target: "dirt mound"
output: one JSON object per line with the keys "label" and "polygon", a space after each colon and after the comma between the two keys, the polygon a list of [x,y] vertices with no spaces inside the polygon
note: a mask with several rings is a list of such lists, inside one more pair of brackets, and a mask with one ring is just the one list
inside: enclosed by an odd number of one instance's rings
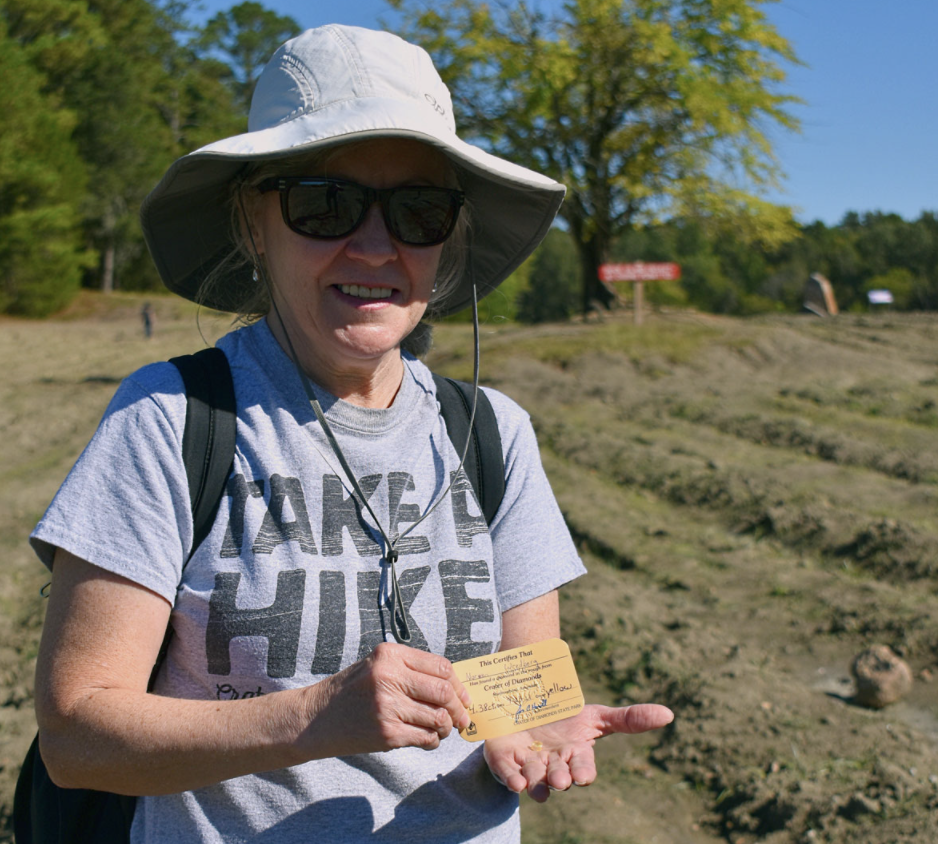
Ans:
{"label": "dirt mound", "polygon": [[[754,842],[884,842],[938,840],[938,711],[935,706],[938,527],[938,427],[930,414],[936,398],[934,330],[928,318],[820,321],[795,319],[706,321],[716,334],[692,332],[683,347],[674,336],[695,319],[686,315],[645,326],[646,336],[591,348],[584,337],[562,349],[540,328],[538,354],[529,354],[525,339],[498,334],[485,373],[532,412],[555,491],[592,569],[563,604],[568,635],[576,644],[577,662],[618,701],[664,701],[678,713],[674,724],[649,748],[648,758],[671,784],[686,783],[701,802],[693,822],[667,825],[659,840]],[[876,714],[854,704],[850,662],[859,649],[883,640],[910,662],[916,678],[909,698]],[[546,817],[584,829],[582,841],[622,840],[605,827],[561,807]],[[543,825],[542,810],[531,807],[525,819]],[[624,773],[618,785],[626,792],[638,786]],[[625,840],[650,840],[630,831]]]}

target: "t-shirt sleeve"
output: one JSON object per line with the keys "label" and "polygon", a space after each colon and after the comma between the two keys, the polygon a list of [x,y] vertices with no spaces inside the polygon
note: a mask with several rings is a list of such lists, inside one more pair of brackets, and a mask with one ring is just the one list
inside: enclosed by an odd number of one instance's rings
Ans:
{"label": "t-shirt sleeve", "polygon": [[485,388],[496,413],[505,461],[506,481],[505,495],[490,527],[493,544],[497,591],[502,612],[545,594],[586,572],[579,557],[542,465],[537,440],[528,415],[516,403],[497,391]]}
{"label": "t-shirt sleeve", "polygon": [[29,538],[32,546],[44,564],[51,568],[55,548],[61,548],[101,568],[145,586],[173,603],[184,563],[192,541],[192,518],[181,444],[187,404],[180,375],[170,363],[149,365],[125,380],[117,390],[95,434],[79,458]]}

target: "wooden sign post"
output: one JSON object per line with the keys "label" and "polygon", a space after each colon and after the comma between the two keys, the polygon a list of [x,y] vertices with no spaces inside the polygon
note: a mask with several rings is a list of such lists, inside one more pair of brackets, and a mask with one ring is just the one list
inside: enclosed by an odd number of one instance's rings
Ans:
{"label": "wooden sign post", "polygon": [[599,265],[599,277],[602,282],[628,281],[633,283],[633,298],[634,320],[635,325],[641,325],[643,320],[643,301],[644,281],[680,280],[681,274],[680,266],[675,263],[655,263],[634,262],[615,264],[610,263]]}

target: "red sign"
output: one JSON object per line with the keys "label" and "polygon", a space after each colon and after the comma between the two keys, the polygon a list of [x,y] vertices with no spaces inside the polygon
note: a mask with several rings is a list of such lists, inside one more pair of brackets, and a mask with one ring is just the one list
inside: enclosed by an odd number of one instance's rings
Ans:
{"label": "red sign", "polygon": [[604,282],[629,281],[633,282],[640,281],[679,280],[681,276],[680,266],[675,263],[656,263],[634,262],[633,263],[603,264],[599,266],[599,279]]}

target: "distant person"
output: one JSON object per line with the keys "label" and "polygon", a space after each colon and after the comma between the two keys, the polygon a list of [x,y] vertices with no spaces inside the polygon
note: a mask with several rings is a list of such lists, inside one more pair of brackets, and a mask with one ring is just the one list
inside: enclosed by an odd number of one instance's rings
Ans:
{"label": "distant person", "polygon": [[[547,481],[528,415],[504,394],[485,389],[496,414],[505,457],[506,493],[490,525],[479,515],[467,484],[451,490],[462,463],[440,416],[432,373],[412,354],[425,316],[455,313],[498,286],[545,237],[563,196],[563,186],[464,143],[455,133],[450,96],[426,52],[388,33],[330,25],[304,33],[280,47],[258,81],[247,133],[209,145],[175,162],[143,205],[143,229],[158,269],[171,290],[208,307],[236,312],[249,323],[218,341],[232,367],[238,410],[236,452],[225,498],[210,534],[183,570],[192,542],[192,516],[180,447],[187,410],[183,384],[171,364],[151,364],[128,378],[117,392],[99,429],[30,538],[54,576],[37,671],[36,703],[43,757],[60,784],[137,795],[132,842],[519,842],[519,791],[538,799],[596,778],[593,742],[605,734],[662,728],[672,715],[661,706],[586,707],[579,716],[477,745],[453,732],[469,724],[468,698],[450,662],[559,636],[558,588],[584,571]],[[175,632],[151,695],[146,684],[169,621]]]}
{"label": "distant person", "polygon": [[153,314],[151,306],[149,302],[145,302],[141,311],[141,315],[145,337],[150,340],[153,330]]}

